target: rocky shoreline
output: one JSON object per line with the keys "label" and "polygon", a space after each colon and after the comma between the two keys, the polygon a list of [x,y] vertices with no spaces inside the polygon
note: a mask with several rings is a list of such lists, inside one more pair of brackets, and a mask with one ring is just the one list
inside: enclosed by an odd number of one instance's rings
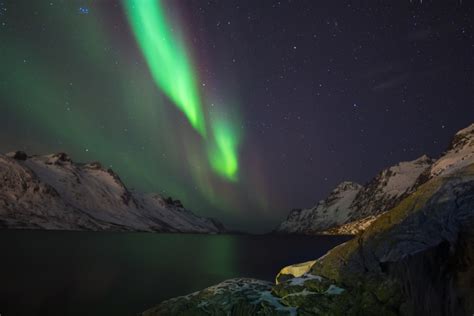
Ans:
{"label": "rocky shoreline", "polygon": [[278,275],[274,284],[252,279],[232,279],[193,294],[168,300],[141,314],[146,316],[163,315],[417,315],[470,315],[474,310],[474,292],[472,287],[474,276],[474,164],[448,176],[433,179],[422,185],[396,207],[379,217],[368,229],[351,240],[335,248],[317,260],[284,268]]}
{"label": "rocky shoreline", "polygon": [[[470,315],[474,313],[474,124],[457,133],[448,151],[416,177],[416,184],[403,194],[388,210],[376,214],[366,226],[352,239],[336,247],[319,259],[286,267],[281,270],[274,283],[251,279],[232,279],[192,294],[167,300],[141,314],[145,316],[186,315],[396,315]],[[348,185],[336,193],[339,202],[339,193],[348,190],[360,190],[359,186]],[[324,205],[331,205],[327,200]]]}

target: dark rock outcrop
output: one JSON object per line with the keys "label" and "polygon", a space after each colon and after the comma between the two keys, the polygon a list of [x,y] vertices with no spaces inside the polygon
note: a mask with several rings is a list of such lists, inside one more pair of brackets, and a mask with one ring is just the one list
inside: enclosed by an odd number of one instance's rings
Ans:
{"label": "dark rock outcrop", "polygon": [[23,160],[23,161],[27,159],[28,157],[26,153],[22,151],[17,151],[13,153],[12,152],[11,157],[14,159],[19,160]]}

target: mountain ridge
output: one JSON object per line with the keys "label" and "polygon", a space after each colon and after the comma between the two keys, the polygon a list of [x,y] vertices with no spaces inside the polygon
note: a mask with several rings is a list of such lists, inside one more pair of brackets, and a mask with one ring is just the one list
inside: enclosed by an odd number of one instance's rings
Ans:
{"label": "mountain ridge", "polygon": [[[318,203],[315,207],[301,211],[298,215],[294,213],[279,225],[275,231],[277,233],[290,233],[307,234],[324,233],[347,234],[354,234],[367,225],[379,215],[389,209],[412,190],[419,176],[431,165],[432,161],[428,156],[424,155],[412,161],[402,162],[381,171],[374,178],[364,185],[348,182],[357,186],[357,190],[350,200],[346,199],[334,200],[334,193],[338,191],[340,187],[347,183],[347,181],[341,183],[332,191],[326,199]],[[355,227],[345,226],[355,222],[360,223]],[[332,202],[333,208],[327,205],[328,200]],[[345,218],[341,220],[340,213],[345,213]],[[340,227],[340,231],[336,230]]]}
{"label": "mountain ridge", "polygon": [[[331,200],[334,192],[341,184],[336,187],[323,202],[318,203],[315,207],[298,211],[291,211],[285,220],[279,224],[273,232],[280,234],[356,234],[368,227],[372,222],[395,205],[421,185],[434,177],[449,175],[464,167],[474,163],[474,123],[456,133],[446,151],[437,159],[432,159],[424,155],[412,161],[402,162],[381,171],[371,180],[362,187],[348,206],[347,200],[333,201],[338,207],[326,207],[324,201]],[[345,221],[337,220],[341,212],[347,214]]]}
{"label": "mountain ridge", "polygon": [[225,226],[216,220],[198,216],[183,207],[182,203],[169,197],[165,198],[155,192],[147,194],[133,191],[128,189],[117,174],[111,168],[105,169],[99,162],[83,163],[76,163],[65,153],[32,156],[20,151],[0,155],[0,178],[3,180],[0,185],[0,226],[6,228],[85,230],[170,232],[195,233],[218,233],[226,231]]}

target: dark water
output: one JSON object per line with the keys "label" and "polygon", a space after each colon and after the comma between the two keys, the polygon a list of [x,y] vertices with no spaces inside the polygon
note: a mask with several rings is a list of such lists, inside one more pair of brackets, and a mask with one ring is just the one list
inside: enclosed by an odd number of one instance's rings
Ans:
{"label": "dark water", "polygon": [[286,265],[311,260],[324,254],[327,250],[348,239],[347,237],[257,236],[225,235],[181,235],[175,234],[66,232],[28,231],[4,231],[0,232],[0,316],[27,315],[134,315],[168,298],[189,293],[232,277],[252,277],[273,281],[279,269]]}

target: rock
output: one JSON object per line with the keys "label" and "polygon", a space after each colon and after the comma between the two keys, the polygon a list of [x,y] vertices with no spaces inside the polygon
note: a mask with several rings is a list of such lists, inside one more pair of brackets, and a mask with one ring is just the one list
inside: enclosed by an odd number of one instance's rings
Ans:
{"label": "rock", "polygon": [[176,207],[181,208],[183,208],[184,207],[181,201],[179,200],[174,200],[173,203]]}
{"label": "rock", "polygon": [[28,156],[25,152],[21,151],[16,151],[14,152],[5,154],[7,155],[5,156],[10,157],[14,159],[23,161],[27,159],[28,157]]}
{"label": "rock", "polygon": [[290,278],[299,277],[309,272],[312,266],[316,261],[315,260],[302,263],[292,265],[282,268],[276,277],[276,284],[278,284],[285,281],[290,277]]}
{"label": "rock", "polygon": [[86,167],[93,169],[99,170],[103,169],[103,168],[101,163],[96,161],[97,162],[93,162],[86,164]]}
{"label": "rock", "polygon": [[47,164],[52,164],[61,165],[65,163],[72,163],[72,159],[65,153],[57,153],[47,156],[46,163]]}
{"label": "rock", "polygon": [[198,292],[166,301],[154,308],[149,309],[141,314],[143,316],[149,316],[158,315],[162,316],[189,315],[239,315],[243,316],[252,315],[294,315],[295,308],[284,306],[281,302],[281,300],[270,294],[271,287],[271,283],[252,279],[245,279],[232,279]]}

